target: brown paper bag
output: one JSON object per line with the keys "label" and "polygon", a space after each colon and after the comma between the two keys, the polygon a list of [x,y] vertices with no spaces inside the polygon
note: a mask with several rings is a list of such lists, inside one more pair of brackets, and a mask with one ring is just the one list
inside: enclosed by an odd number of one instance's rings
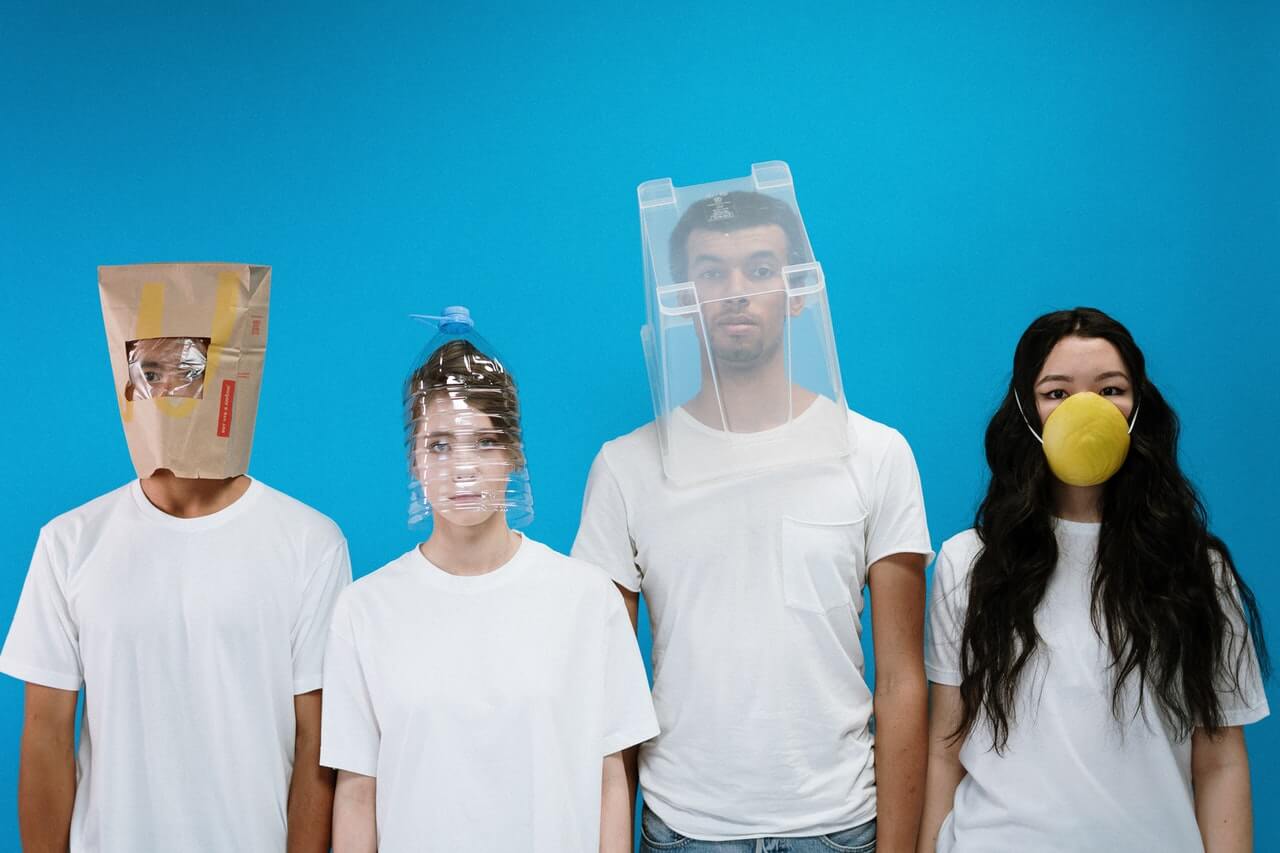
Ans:
{"label": "brown paper bag", "polygon": [[248,467],[265,355],[271,267],[221,263],[181,263],[99,267],[99,288],[117,398],[131,457],[139,477],[148,477],[158,469],[168,469],[180,478],[226,478],[244,474]]}

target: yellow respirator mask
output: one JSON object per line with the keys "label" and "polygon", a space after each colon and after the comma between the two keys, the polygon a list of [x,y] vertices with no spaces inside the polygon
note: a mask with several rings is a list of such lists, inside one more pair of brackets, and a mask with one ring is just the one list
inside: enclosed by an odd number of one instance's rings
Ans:
{"label": "yellow respirator mask", "polygon": [[1075,486],[1094,486],[1105,482],[1117,472],[1125,460],[1130,444],[1130,437],[1137,415],[1137,407],[1129,422],[1117,406],[1105,398],[1093,392],[1081,392],[1069,396],[1045,419],[1043,435],[1037,434],[1027,419],[1015,392],[1015,400],[1027,426],[1042,445],[1050,468],[1055,476],[1064,483]]}

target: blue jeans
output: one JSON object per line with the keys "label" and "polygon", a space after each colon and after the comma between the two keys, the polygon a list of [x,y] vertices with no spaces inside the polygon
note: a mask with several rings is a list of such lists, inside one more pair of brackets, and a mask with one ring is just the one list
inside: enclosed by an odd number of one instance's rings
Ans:
{"label": "blue jeans", "polygon": [[876,819],[855,827],[822,836],[764,838],[729,841],[706,841],[691,839],[674,831],[646,806],[642,809],[640,853],[661,853],[665,851],[681,851],[685,853],[833,853],[874,853],[876,846]]}

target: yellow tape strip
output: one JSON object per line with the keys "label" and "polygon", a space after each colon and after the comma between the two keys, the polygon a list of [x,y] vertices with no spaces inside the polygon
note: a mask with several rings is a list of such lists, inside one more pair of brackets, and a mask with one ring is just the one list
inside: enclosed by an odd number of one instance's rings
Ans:
{"label": "yellow tape strip", "polygon": [[[240,279],[236,273],[227,271],[219,273],[215,298],[215,306],[208,360],[209,369],[206,378],[219,368],[226,342],[231,338],[237,313],[240,291]],[[226,365],[227,368],[234,368],[234,365]]]}

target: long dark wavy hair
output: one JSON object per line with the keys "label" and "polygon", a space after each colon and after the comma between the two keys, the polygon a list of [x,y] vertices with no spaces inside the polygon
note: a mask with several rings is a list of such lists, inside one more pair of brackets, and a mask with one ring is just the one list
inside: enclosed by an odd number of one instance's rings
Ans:
{"label": "long dark wavy hair", "polygon": [[[1100,537],[1092,586],[1092,622],[1111,654],[1112,711],[1118,721],[1152,699],[1179,739],[1199,725],[1213,732],[1225,721],[1219,691],[1240,691],[1249,666],[1247,642],[1237,626],[1248,626],[1264,677],[1270,668],[1255,597],[1239,575],[1226,545],[1208,530],[1204,506],[1177,463],[1178,419],[1146,373],[1144,356],[1125,327],[1095,308],[1048,313],[1034,321],[1017,344],[1010,387],[986,430],[985,449],[992,479],[974,520],[983,547],[972,568],[961,650],[963,719],[954,736],[967,736],[984,717],[991,725],[995,750],[1007,747],[1018,687],[1040,643],[1034,619],[1059,557],[1054,531],[1053,479],[1041,447],[1018,410],[1017,392],[1030,425],[1040,430],[1033,385],[1052,348],[1067,336],[1105,339],[1116,347],[1127,367],[1139,412],[1125,463],[1103,488]],[[1130,678],[1137,681],[1137,708],[1126,709],[1122,690]]]}

